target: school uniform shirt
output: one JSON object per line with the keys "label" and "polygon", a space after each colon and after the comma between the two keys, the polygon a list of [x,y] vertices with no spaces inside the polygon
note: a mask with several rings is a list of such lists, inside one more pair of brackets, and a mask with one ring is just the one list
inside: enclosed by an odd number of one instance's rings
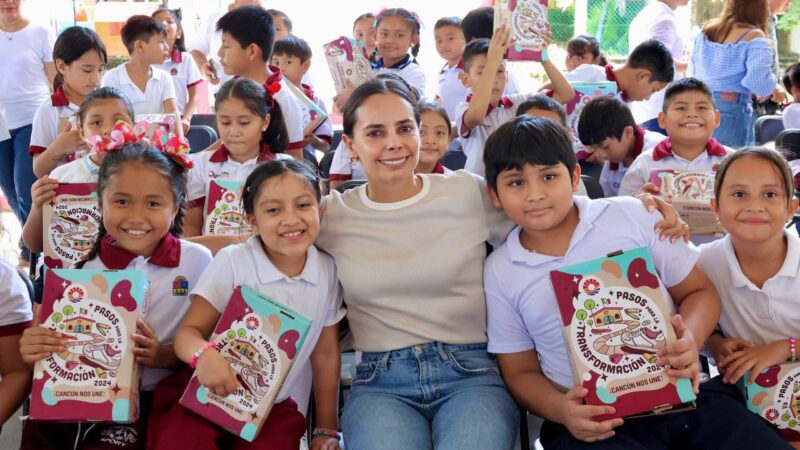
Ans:
{"label": "school uniform shirt", "polygon": [[220,89],[223,84],[234,77],[230,75],[226,75],[220,61],[218,53],[222,45],[222,33],[217,30],[217,22],[228,10],[213,13],[202,22],[200,30],[197,31],[187,47],[188,50],[196,50],[206,56],[209,62],[211,62],[216,71],[219,84],[210,84],[211,93],[214,94]]}
{"label": "school uniform shirt", "polygon": [[462,129],[463,119],[469,107],[470,95],[457,106],[455,118],[463,150],[467,158],[464,169],[481,176],[485,176],[485,167],[483,161],[483,154],[486,141],[492,132],[505,123],[515,118],[517,107],[528,98],[527,94],[515,94],[508,97],[502,97],[497,106],[490,105],[483,123],[467,131]]}
{"label": "school uniform shirt", "polygon": [[[564,74],[564,77],[570,82],[604,82],[608,81],[615,82],[617,86],[617,92],[615,96],[624,102],[629,103],[627,96],[620,85],[611,65],[602,66],[594,64],[582,64],[571,71]],[[571,110],[574,110],[574,106],[571,103],[565,106],[567,110],[567,114],[571,114]],[[576,97],[573,101],[579,100],[582,95],[576,91]]]}
{"label": "school uniform shirt", "polygon": [[[281,70],[275,66],[269,65],[272,75],[267,79],[263,85],[267,90],[274,93],[273,98],[280,106],[286,128],[289,142],[286,150],[293,150],[302,149],[303,145],[304,132],[302,109],[300,102],[289,90],[287,86],[288,80],[283,77]],[[280,83],[280,88],[276,93],[273,89],[274,83]]]}
{"label": "school uniform shirt", "polygon": [[436,98],[437,100],[446,111],[451,121],[455,121],[457,105],[467,96],[471,90],[464,85],[460,77],[464,72],[462,60],[455,66],[451,67],[446,63],[440,72],[438,80],[439,84],[438,92]]}
{"label": "school uniform shirt", "polygon": [[350,180],[357,181],[368,180],[363,166],[360,161],[353,161],[350,152],[342,139],[337,147],[331,162],[331,166],[329,170],[329,180],[334,181],[348,181]]}
{"label": "school uniform shirt", "polygon": [[153,66],[153,67],[164,71],[170,75],[174,86],[178,111],[181,116],[184,114],[185,108],[188,101],[189,95],[188,89],[201,83],[203,79],[196,63],[190,53],[186,52],[174,51],[170,59],[162,64]]}
{"label": "school uniform shirt", "polygon": [[344,317],[345,311],[342,301],[342,295],[333,258],[329,255],[319,251],[313,245],[307,249],[306,263],[301,274],[290,278],[275,267],[264,252],[259,236],[253,236],[243,243],[223,248],[208,267],[206,274],[192,291],[192,295],[197,295],[208,301],[219,313],[223,313],[235,288],[244,284],[311,320],[311,327],[288,375],[275,401],[278,403],[290,397],[293,387],[304,368],[310,364],[310,356],[324,327],[335,325]]}
{"label": "school uniform shirt", "polygon": [[407,54],[405,58],[390,67],[385,67],[383,63],[383,58],[380,58],[377,62],[372,65],[377,75],[384,73],[393,73],[399,76],[409,84],[413,88],[417,90],[419,101],[424,101],[427,94],[426,77],[424,71],[417,63],[413,62],[410,54]]}
{"label": "school uniform shirt", "polygon": [[566,390],[576,385],[568,345],[565,338],[556,299],[550,279],[550,272],[564,267],[602,257],[619,250],[625,251],[647,246],[662,284],[661,290],[667,300],[671,318],[675,310],[667,289],[680,283],[689,275],[699,255],[697,248],[681,241],[674,243],[660,239],[654,231],[655,224],[663,217],[658,213],[650,213],[639,200],[631,198],[591,199],[575,196],[573,201],[579,212],[580,220],[572,236],[565,256],[550,256],[527,250],[520,243],[520,226],[514,229],[503,246],[497,249],[488,257],[484,271],[484,283],[487,301],[489,352],[498,354],[515,353],[534,349],[538,354],[543,373],[547,378]]}
{"label": "school uniform shirt", "polygon": [[[333,126],[329,117],[314,131],[314,135],[320,139],[325,141],[329,144],[331,144],[333,136]],[[319,108],[328,116],[328,111],[324,102],[314,91],[312,86],[308,84],[302,83],[301,88],[307,97]],[[304,150],[313,154],[314,154],[316,150],[311,144],[305,146]]]}
{"label": "school uniform shirt", "polygon": [[784,125],[784,129],[795,128],[800,128],[800,103],[792,102],[786,107],[784,109],[782,113],[782,120]]}
{"label": "school uniform shirt", "polygon": [[[599,182],[604,192],[604,197],[613,197],[618,195],[622,180],[628,169],[622,162],[616,163],[605,161],[600,175]],[[635,137],[634,146],[631,154],[636,158],[644,152],[649,151],[666,138],[664,135],[637,127],[638,131]]]}
{"label": "school uniform shirt", "polygon": [[[86,262],[84,269],[135,270],[145,273],[149,282],[144,320],[155,332],[160,345],[171,344],[178,328],[190,306],[189,293],[193,289],[212,259],[210,251],[204,246],[176,238],[171,234],[167,234],[159,243],[152,255],[148,258],[137,256],[114,244],[114,240],[110,235],[102,239],[98,257]],[[172,370],[144,366],[142,371],[141,390],[151,391],[161,379],[171,374]],[[131,334],[137,330],[128,330]]]}
{"label": "school uniform shirt", "polygon": [[138,115],[145,114],[164,114],[163,103],[169,99],[176,99],[175,88],[170,74],[151,65],[151,75],[147,82],[144,92],[132,81],[126,69],[127,62],[107,72],[103,77],[102,86],[111,86],[120,89],[132,103],[134,113]]}
{"label": "school uniform shirt", "polygon": [[16,269],[4,260],[0,259],[0,337],[4,337],[21,334],[27,328],[31,325],[32,317],[32,305],[27,288]]}
{"label": "school uniform shirt", "polygon": [[97,183],[99,170],[99,166],[92,161],[89,154],[78,159],[59,166],[52,170],[49,176],[61,183]]}
{"label": "school uniform shirt", "polygon": [[194,163],[194,167],[188,171],[187,188],[187,198],[190,207],[203,206],[210,181],[218,179],[239,180],[243,182],[258,165],[276,159],[293,159],[289,154],[273,154],[265,143],[262,143],[261,151],[258,156],[243,163],[237,162],[230,158],[228,150],[223,143],[217,151],[204,151],[188,155]]}
{"label": "school uniform shirt", "polygon": [[619,195],[626,196],[636,195],[642,187],[650,181],[652,171],[661,169],[688,170],[710,172],[715,171],[717,166],[727,154],[732,153],[732,149],[722,145],[712,138],[708,142],[705,153],[703,152],[693,160],[689,161],[673,153],[670,139],[668,137],[656,145],[651,151],[647,151],[638,156],[628,169],[623,178],[619,190]]}
{"label": "school uniform shirt", "polygon": [[[46,101],[40,105],[35,114],[33,119],[31,139],[29,149],[29,154],[34,155],[44,152],[49,145],[55,140],[63,129],[59,129],[59,124],[68,127],[71,125],[63,123],[79,111],[79,105],[72,104],[67,98],[63,91],[63,87],[59,86],[50,98],[50,101]],[[69,154],[66,159],[67,162],[74,160],[74,154]]]}
{"label": "school uniform shirt", "polygon": [[22,29],[7,36],[0,35],[0,89],[0,111],[4,116],[9,131],[31,124],[38,107],[50,97],[50,86],[43,65],[54,61],[52,54],[55,41],[55,35],[49,24],[47,26],[37,23],[30,23]]}
{"label": "school uniform shirt", "polygon": [[797,335],[800,321],[800,310],[798,306],[797,293],[800,288],[800,238],[795,234],[784,231],[787,242],[787,253],[783,264],[779,271],[760,288],[748,279],[742,271],[729,234],[719,240],[699,246],[701,253],[698,264],[715,286],[720,297],[722,309],[719,324],[725,337],[746,339],[758,346]]}

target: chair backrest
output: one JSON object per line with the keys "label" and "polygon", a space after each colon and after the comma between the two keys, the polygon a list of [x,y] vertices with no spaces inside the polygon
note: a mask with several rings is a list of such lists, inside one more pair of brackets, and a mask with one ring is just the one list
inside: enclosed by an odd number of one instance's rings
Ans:
{"label": "chair backrest", "polygon": [[364,180],[348,180],[343,182],[336,187],[336,190],[343,193],[348,190],[362,185],[367,182]]}
{"label": "chair backrest", "polygon": [[335,155],[335,150],[332,148],[328,153],[323,156],[319,163],[319,172],[320,178],[327,179],[329,178],[329,174],[333,159]]}
{"label": "chair backrest", "polygon": [[586,188],[588,195],[590,199],[596,199],[604,197],[604,192],[602,187],[596,179],[590,176],[586,175],[581,175],[581,178]]}
{"label": "chair backrest", "polygon": [[330,147],[332,151],[338,147],[341,141],[343,132],[342,130],[335,130],[332,138],[331,145]]}
{"label": "chair backrest", "polygon": [[186,137],[190,145],[191,153],[194,153],[202,151],[218,140],[218,135],[214,129],[205,125],[192,125],[186,135]]}
{"label": "chair backrest", "polygon": [[21,278],[25,285],[26,286],[30,301],[34,302],[35,297],[35,293],[33,284],[26,270],[21,268],[17,268],[17,272],[20,279]]}
{"label": "chair backrest", "polygon": [[196,114],[192,116],[190,126],[199,125],[203,125],[211,127],[214,131],[218,133],[216,121],[216,116],[213,114]]}
{"label": "chair backrest", "polygon": [[768,142],[775,140],[780,132],[784,130],[784,127],[782,117],[777,115],[768,115],[759,117],[756,121],[754,129],[755,135],[755,141],[756,145],[762,145]]}
{"label": "chair backrest", "polygon": [[463,169],[465,165],[466,161],[466,156],[464,152],[460,150],[452,150],[445,153],[441,160],[443,166],[453,171]]}
{"label": "chair backrest", "polygon": [[780,132],[775,140],[775,148],[778,149],[789,152],[788,159],[792,160],[795,159],[800,159],[800,129],[787,129]]}

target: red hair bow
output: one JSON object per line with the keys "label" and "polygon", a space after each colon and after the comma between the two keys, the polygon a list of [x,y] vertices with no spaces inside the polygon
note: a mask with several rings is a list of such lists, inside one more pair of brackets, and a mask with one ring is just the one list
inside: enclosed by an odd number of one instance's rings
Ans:
{"label": "red hair bow", "polygon": [[157,149],[185,168],[190,170],[194,165],[192,160],[188,158],[189,144],[183,136],[170,136],[161,125],[146,121],[141,121],[132,126],[124,121],[118,120],[108,137],[104,136],[92,136],[88,138],[92,151],[101,154],[107,152],[119,150],[126,145],[142,141]]}
{"label": "red hair bow", "polygon": [[273,81],[273,82],[265,86],[267,93],[267,103],[270,108],[274,107],[275,102],[274,95],[278,93],[281,89],[280,81]]}

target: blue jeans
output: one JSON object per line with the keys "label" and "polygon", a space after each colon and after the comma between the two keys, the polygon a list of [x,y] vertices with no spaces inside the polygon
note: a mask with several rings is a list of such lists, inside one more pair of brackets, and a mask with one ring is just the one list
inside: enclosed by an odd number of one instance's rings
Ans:
{"label": "blue jeans", "polygon": [[0,142],[0,186],[4,192],[11,208],[20,221],[24,224],[32,206],[31,187],[37,178],[32,169],[32,158],[28,151],[31,139],[32,125],[28,125],[10,131],[11,138]]}
{"label": "blue jeans", "polygon": [[719,127],[714,131],[713,136],[717,141],[724,145],[737,149],[746,146],[754,145],[755,140],[754,133],[754,115],[751,97],[749,94],[737,94],[734,102],[732,99],[723,99],[719,92],[714,92],[714,98],[716,105],[721,117]]}
{"label": "blue jeans", "polygon": [[486,352],[486,344],[454,345],[438,343],[428,343],[389,352],[364,354],[353,381],[351,394],[344,408],[342,420],[346,450],[464,450],[477,449],[508,450],[513,449],[518,431],[519,409],[507,391],[494,357]]}

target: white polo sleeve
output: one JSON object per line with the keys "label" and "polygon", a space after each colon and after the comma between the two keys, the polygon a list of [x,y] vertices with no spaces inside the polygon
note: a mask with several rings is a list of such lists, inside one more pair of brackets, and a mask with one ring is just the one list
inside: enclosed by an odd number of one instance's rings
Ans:
{"label": "white polo sleeve", "polygon": [[196,295],[201,297],[208,301],[220,314],[222,314],[235,288],[234,252],[240,253],[240,246],[236,245],[224,249],[219,252],[208,265],[191,293],[192,297]]}
{"label": "white polo sleeve", "polygon": [[487,311],[488,351],[492,353],[517,353],[535,348],[535,344],[526,327],[519,310],[510,298],[503,291],[503,263],[500,259],[508,259],[506,248],[502,248],[490,256],[485,265],[484,272],[484,287],[486,299]]}

